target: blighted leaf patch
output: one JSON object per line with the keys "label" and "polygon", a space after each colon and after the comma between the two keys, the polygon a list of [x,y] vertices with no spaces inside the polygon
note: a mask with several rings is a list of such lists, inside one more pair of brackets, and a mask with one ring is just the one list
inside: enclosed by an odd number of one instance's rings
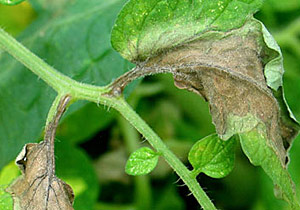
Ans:
{"label": "blighted leaf patch", "polygon": [[72,205],[74,200],[74,195],[70,186],[58,178],[51,172],[52,170],[49,166],[47,153],[48,153],[46,141],[44,141],[38,144],[34,143],[26,144],[16,160],[16,162],[21,170],[22,175],[6,190],[12,194],[14,202],[14,209],[34,210],[47,209],[67,209],[65,210],[73,209]]}
{"label": "blighted leaf patch", "polygon": [[[226,1],[226,8],[219,5],[218,11],[215,2],[207,0],[199,1],[188,1],[180,0],[173,4],[169,1],[148,1],[130,0],[120,13],[112,32],[112,45],[123,57],[137,64],[136,68],[116,80],[112,86],[111,94],[120,93],[129,82],[139,77],[159,73],[169,73],[173,74],[175,84],[178,88],[186,89],[202,96],[209,104],[212,119],[219,137],[225,141],[235,134],[242,134],[246,138],[251,139],[251,135],[260,125],[265,128],[260,131],[264,137],[260,139],[260,143],[268,155],[261,153],[248,153],[252,148],[245,151],[249,158],[254,164],[263,167],[275,184],[287,187],[287,190],[281,189],[285,195],[281,196],[290,203],[295,194],[292,182],[289,177],[287,170],[288,157],[287,152],[300,127],[287,106],[283,95],[282,78],[283,72],[282,55],[279,48],[274,39],[262,24],[251,16],[259,6],[259,1]],[[274,172],[262,162],[257,163],[253,162],[253,157],[263,159],[271,165],[278,167]],[[244,10],[239,12],[233,8],[241,8],[240,3],[248,7]],[[250,147],[254,145],[249,140],[242,143]],[[127,12],[137,9],[133,16]],[[194,166],[201,168],[201,164],[193,162]]]}
{"label": "blighted leaf patch", "polygon": [[[260,120],[266,125],[266,130],[268,138],[268,145],[274,149],[283,166],[286,164],[287,149],[297,132],[297,128],[293,125],[292,120],[288,123],[282,119],[280,107],[270,88],[267,86],[264,75],[264,68],[265,62],[268,58],[269,49],[265,48],[263,39],[259,31],[260,25],[254,21],[250,21],[241,28],[227,33],[219,32],[208,32],[206,35],[199,39],[170,50],[159,56],[150,59],[141,69],[153,69],[153,71],[162,71],[161,69],[167,70],[174,75],[175,86],[192,91],[202,96],[209,104],[212,117],[217,132],[221,138],[226,140],[236,133],[248,131],[254,128]],[[240,121],[235,121],[237,116]]]}
{"label": "blighted leaf patch", "polygon": [[[274,49],[269,47],[270,43],[265,43],[268,37],[264,36],[261,23],[253,19],[249,19],[241,28],[232,30],[229,32],[213,31],[209,31],[203,34],[194,40],[163,51],[159,56],[150,57],[144,62],[137,63],[137,67],[119,79],[113,84],[113,88],[123,89],[126,83],[138,77],[158,73],[169,73],[173,74],[175,84],[178,88],[186,89],[202,96],[209,104],[213,122],[215,125],[217,133],[221,139],[227,140],[235,134],[245,133],[253,131],[257,126],[262,124],[265,128],[263,132],[265,136],[264,141],[268,148],[275,156],[267,160],[271,162],[277,160],[281,166],[281,172],[287,181],[290,179],[287,172],[288,157],[287,152],[293,140],[298,133],[299,129],[299,125],[294,119],[287,106],[283,97],[282,87],[268,86],[269,82],[273,78],[268,73],[268,81],[266,81],[265,67],[268,65],[268,72],[272,71],[272,66],[276,66],[274,70],[277,76],[275,77],[276,84],[280,84],[278,78],[278,62],[274,62],[271,66],[267,64],[279,55]],[[295,191],[289,189],[293,196]],[[267,171],[268,175],[272,175],[271,171]]]}
{"label": "blighted leaf patch", "polygon": [[21,209],[24,210],[38,210],[43,209],[54,210],[61,209],[72,210],[73,208],[74,194],[72,188],[67,184],[55,176],[55,165],[54,142],[56,131],[59,121],[67,106],[71,98],[69,95],[60,96],[60,94],[54,102],[52,108],[49,112],[51,121],[46,126],[44,140],[38,144],[36,143],[30,143],[25,145],[16,159],[16,163],[19,167],[22,173],[22,175],[11,184],[7,190],[12,195],[14,203],[14,209],[17,210]]}

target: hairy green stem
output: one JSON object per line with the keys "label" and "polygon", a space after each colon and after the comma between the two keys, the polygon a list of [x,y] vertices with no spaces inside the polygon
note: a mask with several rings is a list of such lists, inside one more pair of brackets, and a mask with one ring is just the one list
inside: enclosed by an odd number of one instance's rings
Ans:
{"label": "hairy green stem", "polygon": [[115,108],[146,138],[151,145],[155,148],[158,153],[162,154],[162,155],[168,163],[175,171],[188,187],[192,193],[204,209],[211,210],[216,209],[213,204],[200,186],[196,179],[192,178],[190,171],[186,168],[184,164],[171,152],[163,142],[151,128],[146,124],[144,120],[140,118],[138,114],[124,101],[120,101]]}
{"label": "hairy green stem", "polygon": [[[12,37],[0,28],[0,47],[8,52],[43,80],[50,86],[57,91],[58,95],[67,95],[71,96],[73,101],[80,100],[86,100],[105,105],[114,108],[120,112],[148,141],[166,160],[188,187],[199,203],[205,210],[215,210],[215,207],[209,198],[200,186],[195,178],[193,178],[190,171],[185,166],[167,147],[164,143],[157,135],[140,117],[127,103],[122,97],[111,97],[106,94],[111,90],[107,87],[101,87],[80,83],[62,74],[50,66],[41,59],[35,55]],[[49,111],[48,120],[53,118],[53,112]]]}
{"label": "hairy green stem", "polygon": [[[30,70],[37,75],[43,80],[51,87],[59,93],[62,94],[67,90],[71,90],[77,91],[71,88],[76,85],[76,88],[89,89],[96,90],[100,92],[107,92],[107,87],[98,87],[86,84],[83,84],[76,81],[61,73],[52,67],[37,56],[16,40],[2,29],[0,27],[0,47],[6,51],[14,57]],[[76,94],[76,92],[72,92],[72,95]]]}

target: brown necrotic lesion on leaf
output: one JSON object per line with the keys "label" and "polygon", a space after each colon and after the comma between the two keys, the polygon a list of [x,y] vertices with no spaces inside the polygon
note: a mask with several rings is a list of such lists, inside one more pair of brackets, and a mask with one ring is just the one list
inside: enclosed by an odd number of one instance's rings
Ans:
{"label": "brown necrotic lesion on leaf", "polygon": [[74,196],[72,188],[67,184],[55,176],[54,151],[54,141],[56,128],[59,120],[70,98],[69,96],[65,96],[61,100],[57,109],[56,115],[52,121],[47,125],[44,141],[37,143],[32,143],[26,144],[16,160],[16,162],[23,174],[6,190],[12,194],[14,202],[14,209],[31,210],[69,210],[73,209],[72,205],[74,200]]}
{"label": "brown necrotic lesion on leaf", "polygon": [[[248,131],[259,123],[263,123],[266,128],[266,134],[269,146],[273,149],[281,161],[283,167],[286,167],[287,159],[287,151],[292,140],[298,131],[283,119],[278,102],[274,96],[272,91],[267,85],[264,73],[264,65],[266,64],[267,56],[270,53],[265,45],[260,31],[255,29],[253,25],[246,23],[243,27],[229,32],[210,32],[203,36],[187,43],[165,51],[162,53],[143,62],[138,62],[136,68],[120,78],[112,85],[112,89],[116,88],[123,89],[127,83],[138,77],[158,73],[169,73],[173,74],[175,84],[178,88],[185,89],[196,93],[202,96],[209,104],[213,122],[220,137],[225,140],[234,134],[233,129],[236,133]],[[258,121],[255,125],[247,125],[247,122],[231,122],[233,117],[246,118],[250,116]]]}

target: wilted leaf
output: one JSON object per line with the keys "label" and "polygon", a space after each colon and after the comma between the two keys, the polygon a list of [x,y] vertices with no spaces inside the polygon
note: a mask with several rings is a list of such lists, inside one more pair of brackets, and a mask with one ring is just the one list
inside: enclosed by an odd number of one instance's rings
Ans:
{"label": "wilted leaf", "polygon": [[[213,6],[217,8],[215,4],[209,4],[210,1],[195,1],[187,3],[185,7],[181,5],[184,1],[178,1],[178,5],[159,1],[152,1],[137,4],[137,0],[132,0],[122,10],[117,20],[112,33],[112,42],[114,47],[126,58],[130,59],[138,64],[138,68],[126,76],[131,78],[154,73],[169,72],[174,75],[175,85],[180,88],[189,90],[203,96],[209,103],[212,116],[217,132],[221,138],[227,139],[236,133],[252,130],[260,120],[266,124],[269,144],[276,152],[282,163],[283,167],[286,163],[286,152],[299,129],[299,125],[295,121],[284,101],[281,87],[283,70],[281,51],[272,37],[260,22],[248,16],[240,14],[241,22],[233,24],[225,24],[228,18],[234,16],[236,12],[229,9],[231,5],[239,2],[230,1],[227,8],[219,12],[220,16],[224,15],[223,25],[214,26],[217,23],[222,24],[222,18],[215,21],[211,24],[206,25],[199,19],[193,30],[194,32],[204,27],[205,31],[194,33],[193,37],[186,31],[190,30],[189,23],[196,21],[192,18],[206,16],[202,8]],[[151,40],[147,39],[150,28],[153,32],[152,39],[158,33],[160,40],[168,39],[172,44],[165,45],[158,42],[156,46]],[[242,12],[252,15],[259,5],[257,2],[250,5]],[[177,9],[185,10],[190,6],[188,14],[177,15]],[[160,16],[170,16],[168,20],[153,17],[154,13]],[[128,12],[135,8],[139,8],[133,17]],[[123,21],[127,18],[136,21],[134,25],[132,21]],[[117,37],[113,35],[123,32],[122,36]],[[120,79],[120,87],[126,83]],[[170,39],[170,33],[177,39]],[[169,27],[164,26],[168,21]],[[237,28],[243,23],[243,27]],[[160,52],[158,56],[154,55]],[[269,87],[273,89],[272,93]],[[185,18],[185,22],[181,21]]]}
{"label": "wilted leaf", "polygon": [[250,130],[255,127],[259,120],[264,122],[267,128],[270,144],[275,150],[283,165],[285,164],[286,158],[286,151],[297,132],[297,125],[293,120],[289,118],[288,114],[280,108],[277,101],[272,92],[268,87],[265,80],[262,60],[267,60],[270,52],[268,48],[264,48],[264,42],[260,30],[260,24],[255,21],[250,21],[241,28],[227,32],[207,32],[205,36],[194,41],[184,44],[150,60],[142,68],[151,68],[168,70],[174,75],[175,85],[180,88],[192,91],[204,97],[209,103],[212,116],[217,132],[221,138],[226,139],[230,138],[233,134]]}
{"label": "wilted leaf", "polygon": [[[279,161],[282,171],[287,174],[286,167],[288,162],[287,151],[299,130],[299,125],[294,118],[285,102],[283,95],[282,80],[283,71],[282,62],[282,56],[279,48],[273,38],[261,23],[251,16],[259,6],[259,2],[255,1],[248,2],[236,1],[226,1],[229,5],[223,10],[219,11],[216,5],[219,1],[176,1],[175,7],[170,1],[149,1],[142,3],[137,0],[131,0],[124,8],[120,14],[112,33],[112,43],[115,49],[119,51],[123,57],[135,62],[138,66],[122,78],[118,79],[113,86],[121,88],[129,81],[136,77],[160,73],[173,73],[175,85],[179,88],[194,92],[202,96],[209,104],[213,122],[220,137],[225,140],[238,133],[252,132],[261,123],[264,127],[265,143],[276,156],[267,161]],[[244,10],[238,12],[231,9],[232,4],[239,8],[236,4],[248,5]],[[133,16],[128,13],[135,8],[136,10]],[[220,14],[214,20],[216,12]],[[183,10],[179,15],[177,9]],[[229,19],[233,24],[228,24]],[[185,2],[185,6],[180,5]]]}
{"label": "wilted leaf", "polygon": [[197,175],[202,172],[211,177],[216,178],[221,178],[227,176],[232,170],[234,166],[235,152],[235,144],[236,146],[235,136],[226,141],[220,139],[217,134],[213,134],[202,139],[195,143],[191,149],[188,157],[189,161],[193,167],[195,175]]}
{"label": "wilted leaf", "polygon": [[34,210],[47,209],[51,210],[62,209],[73,209],[74,194],[72,188],[64,182],[56,177],[55,172],[54,140],[57,127],[60,119],[66,108],[71,97],[69,95],[65,95],[57,98],[53,104],[56,108],[50,110],[51,121],[47,125],[45,131],[44,141],[38,144],[36,143],[26,144],[16,159],[16,163],[23,174],[11,184],[7,190],[12,195],[14,202],[14,209],[17,210],[22,209],[27,210],[31,209]]}
{"label": "wilted leaf", "polygon": [[226,139],[230,138],[234,134],[252,131],[259,123],[263,123],[266,128],[265,132],[267,144],[275,153],[278,159],[281,163],[282,170],[285,170],[288,161],[287,152],[293,139],[298,132],[299,127],[290,114],[282,96],[282,87],[279,87],[278,91],[271,91],[267,85],[265,80],[264,69],[264,61],[269,60],[270,53],[269,49],[264,47],[264,41],[260,32],[260,24],[253,21],[244,25],[242,28],[225,33],[212,32],[205,37],[199,39],[171,50],[167,53],[151,59],[146,65],[147,68],[154,66],[154,68],[169,69],[173,73],[176,87],[187,89],[203,96],[209,103],[213,121],[216,127],[217,132],[221,138]]}
{"label": "wilted leaf", "polygon": [[48,146],[45,141],[38,144],[34,143],[26,144],[21,152],[17,157],[16,162],[22,172],[22,176],[15,181],[7,190],[12,194],[14,201],[14,209],[34,210],[47,209],[51,209],[55,210],[60,209],[73,209],[72,204],[73,204],[74,196],[73,192],[70,186],[58,178],[52,173],[52,169],[49,166],[49,162],[47,154],[48,150]]}
{"label": "wilted leaf", "polygon": [[157,164],[159,156],[158,154],[149,148],[147,147],[142,147],[131,154],[126,164],[125,171],[130,175],[144,175],[149,173],[154,169]]}

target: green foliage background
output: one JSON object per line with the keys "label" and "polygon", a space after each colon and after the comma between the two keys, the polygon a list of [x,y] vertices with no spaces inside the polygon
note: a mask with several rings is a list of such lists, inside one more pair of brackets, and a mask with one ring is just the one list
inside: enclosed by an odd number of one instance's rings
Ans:
{"label": "green foliage background", "polygon": [[[158,167],[150,175],[136,178],[125,175],[125,162],[133,149],[148,145],[122,118],[108,107],[99,107],[93,104],[81,102],[70,107],[59,128],[56,142],[57,172],[60,177],[72,186],[77,196],[75,200],[75,209],[134,210],[151,209],[160,210],[169,209],[178,210],[198,208],[197,202],[189,193],[165,162],[160,159]],[[99,85],[107,84],[132,66],[111,49],[109,38],[112,25],[117,14],[124,3],[122,0],[100,1],[79,1],[57,0],[51,1],[35,0],[12,7],[0,5],[0,25],[15,36],[47,62],[76,80]],[[10,56],[0,52],[0,166],[2,170],[0,174],[0,186],[2,190],[11,180],[7,175],[14,178],[17,174],[13,164],[7,165],[21,149],[24,143],[38,141],[41,137],[42,126],[46,119],[47,110],[54,96],[54,92]],[[192,93],[176,89],[170,74],[145,78],[136,89],[128,88],[131,93],[128,99],[138,112],[151,126],[166,143],[183,161],[187,162],[188,152],[194,142],[214,132],[207,104],[198,96]],[[276,200],[273,194],[273,184],[261,169],[253,167],[238,148],[234,170],[225,179],[213,179],[200,174],[199,180],[219,209],[280,210],[289,209],[283,201]],[[260,11],[255,16],[263,22],[278,42],[283,52],[285,70],[284,83],[286,98],[296,118],[300,120],[300,0],[279,1],[275,0],[266,0]],[[295,140],[290,153],[291,161],[289,167],[291,175],[297,186],[298,196],[300,192],[300,166],[297,162],[300,158],[300,136]],[[1,196],[4,192],[0,191],[0,209],[5,209],[10,201]]]}

